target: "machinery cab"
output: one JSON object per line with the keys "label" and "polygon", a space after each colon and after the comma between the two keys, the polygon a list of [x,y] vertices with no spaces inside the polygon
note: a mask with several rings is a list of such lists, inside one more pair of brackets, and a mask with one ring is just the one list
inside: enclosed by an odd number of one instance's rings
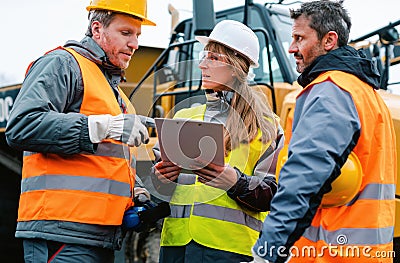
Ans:
{"label": "machinery cab", "polygon": [[381,89],[400,96],[400,75],[396,74],[396,69],[398,72],[400,65],[400,40],[398,30],[400,27],[400,20],[399,20],[367,34],[356,39],[352,40],[348,43],[357,49],[363,50],[367,57],[373,60],[381,76]]}

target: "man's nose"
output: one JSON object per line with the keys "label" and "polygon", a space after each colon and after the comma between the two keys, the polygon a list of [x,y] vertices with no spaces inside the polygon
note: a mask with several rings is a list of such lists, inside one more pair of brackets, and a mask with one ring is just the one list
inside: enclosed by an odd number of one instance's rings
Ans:
{"label": "man's nose", "polygon": [[137,36],[133,36],[129,41],[128,43],[128,47],[129,47],[134,50],[140,49],[139,48],[139,43],[138,38]]}
{"label": "man's nose", "polygon": [[290,53],[294,53],[298,52],[298,48],[295,42],[293,41],[292,41],[289,47],[288,52]]}

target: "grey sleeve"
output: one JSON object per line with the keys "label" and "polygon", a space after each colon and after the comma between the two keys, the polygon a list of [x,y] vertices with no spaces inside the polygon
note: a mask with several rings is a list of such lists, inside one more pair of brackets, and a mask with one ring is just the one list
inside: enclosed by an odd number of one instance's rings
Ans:
{"label": "grey sleeve", "polygon": [[254,169],[254,175],[255,175],[262,178],[263,177],[268,175],[269,176],[275,177],[276,168],[278,156],[280,152],[284,145],[284,139],[285,141],[284,132],[281,126],[279,124],[278,131],[278,135],[276,140],[275,141],[274,151],[268,154],[264,154],[257,163],[257,164]]}
{"label": "grey sleeve", "polygon": [[271,211],[264,223],[262,232],[254,247],[254,251],[269,251],[264,255],[259,255],[272,262],[284,262],[285,258],[279,255],[287,254],[288,250],[300,237],[311,222],[320,204],[323,194],[330,191],[332,181],[339,175],[341,167],[356,144],[360,133],[360,122],[355,105],[350,94],[338,87],[332,82],[326,81],[312,87],[297,98],[288,158],[279,175],[278,190],[271,203]]}
{"label": "grey sleeve", "polygon": [[235,169],[238,175],[238,180],[236,184],[227,191],[228,196],[246,208],[256,212],[269,211],[270,209],[270,202],[277,190],[277,186],[275,174],[276,163],[278,155],[283,146],[283,131],[279,126],[278,137],[275,141],[275,145],[270,145],[263,155],[259,159],[251,176],[246,175],[236,168]]}
{"label": "grey sleeve", "polygon": [[78,153],[83,151],[94,152],[93,144],[90,141],[88,133],[87,118],[85,115],[79,113],[79,109],[81,101],[78,97],[83,94],[83,85],[79,67],[75,59],[67,52],[63,50],[56,50],[42,57],[35,62],[29,71],[10,113],[10,117],[6,129],[6,138],[9,145],[18,150],[38,152],[70,154]]}
{"label": "grey sleeve", "polygon": [[158,141],[152,148],[155,158],[154,164],[151,168],[149,174],[151,180],[150,180],[148,185],[145,186],[149,189],[154,189],[154,191],[152,191],[152,195],[154,195],[158,198],[162,200],[170,200],[170,199],[174,192],[176,187],[176,183],[172,182],[168,184],[166,184],[160,181],[155,174],[155,170],[154,166],[156,163],[161,161],[161,152],[160,147]]}

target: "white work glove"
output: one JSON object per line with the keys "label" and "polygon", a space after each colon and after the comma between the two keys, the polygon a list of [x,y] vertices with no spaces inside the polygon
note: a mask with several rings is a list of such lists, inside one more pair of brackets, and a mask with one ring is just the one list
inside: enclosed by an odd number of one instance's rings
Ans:
{"label": "white work glove", "polygon": [[103,115],[92,115],[88,116],[88,122],[89,136],[92,143],[99,143],[106,138],[118,140],[131,146],[138,146],[143,143],[147,144],[149,140],[149,137],[147,129],[141,122],[139,115],[129,114],[121,114],[114,116],[107,114]]}
{"label": "white work glove", "polygon": [[[135,187],[134,190],[134,198],[147,198],[148,201],[149,199],[150,201],[151,196],[147,189],[146,189],[142,187]],[[142,200],[144,201],[142,202],[146,201],[147,200]]]}
{"label": "white work glove", "polygon": [[[249,262],[247,262],[247,263],[270,263],[269,261],[263,258],[262,258],[259,256],[257,254],[254,250],[253,248],[252,251],[253,261]],[[246,262],[241,262],[242,263],[246,263]]]}

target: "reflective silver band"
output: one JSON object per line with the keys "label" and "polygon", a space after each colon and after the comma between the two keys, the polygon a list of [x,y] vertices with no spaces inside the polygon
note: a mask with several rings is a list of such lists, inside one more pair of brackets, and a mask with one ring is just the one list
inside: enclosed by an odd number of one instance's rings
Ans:
{"label": "reflective silver band", "polygon": [[370,199],[383,200],[387,200],[394,199],[396,186],[393,184],[368,184],[360,194],[358,198],[359,199]]}
{"label": "reflective silver band", "polygon": [[[129,151],[129,147],[125,145],[120,144],[108,143],[99,143],[95,154],[87,153],[83,153],[81,154],[88,155],[117,158],[129,160],[130,156]],[[24,151],[24,154],[23,152],[24,157],[33,155],[39,153],[35,152]],[[136,160],[134,156],[132,154],[132,160],[131,164],[136,164]]]}
{"label": "reflective silver band", "polygon": [[378,228],[345,228],[334,231],[328,231],[321,227],[310,226],[304,233],[303,236],[312,241],[315,242],[322,239],[325,243],[333,245],[373,245],[386,244],[392,242],[394,231],[394,227]]}
{"label": "reflective silver band", "polygon": [[170,206],[171,212],[170,217],[175,218],[188,218],[190,217],[191,209],[192,205],[174,205],[170,204]]}
{"label": "reflective silver band", "polygon": [[240,210],[224,207],[211,205],[209,204],[205,204],[195,203],[193,210],[193,215],[199,216],[216,219],[229,222],[240,224],[248,227],[258,232],[262,230],[263,222],[251,216]]}
{"label": "reflective silver band", "polygon": [[126,197],[131,197],[131,188],[129,183],[125,183],[113,180],[102,178],[96,178],[84,176],[55,175],[41,175],[43,176],[38,176],[26,178],[21,181],[21,193],[32,191],[43,190],[77,190],[109,194]]}
{"label": "reflective silver band", "polygon": [[346,204],[346,206],[350,206],[354,204],[357,200],[369,199],[370,200],[393,200],[395,197],[395,192],[396,186],[393,184],[376,184],[372,183],[372,184],[365,185],[367,186],[363,189],[363,191],[353,198],[350,202]]}

